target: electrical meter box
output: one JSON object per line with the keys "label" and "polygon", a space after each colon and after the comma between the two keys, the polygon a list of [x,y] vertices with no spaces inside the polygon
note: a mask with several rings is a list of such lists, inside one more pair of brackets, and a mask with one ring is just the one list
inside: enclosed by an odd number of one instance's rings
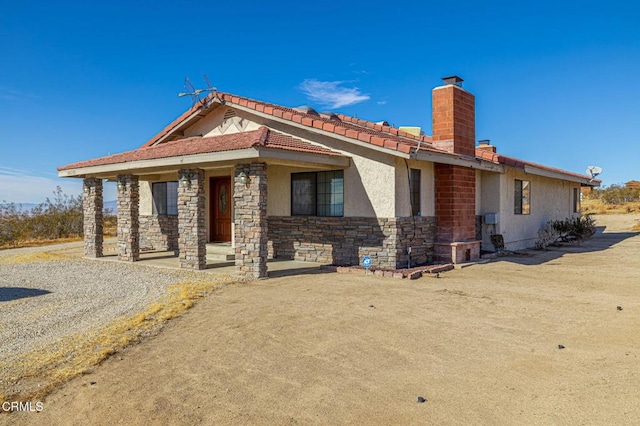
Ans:
{"label": "electrical meter box", "polygon": [[494,225],[498,224],[499,218],[499,213],[486,213],[484,217],[484,223],[486,224],[490,224]]}

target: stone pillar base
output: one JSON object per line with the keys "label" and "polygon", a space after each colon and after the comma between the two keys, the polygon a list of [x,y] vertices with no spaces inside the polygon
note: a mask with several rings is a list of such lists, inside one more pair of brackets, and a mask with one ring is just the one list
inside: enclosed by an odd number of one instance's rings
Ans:
{"label": "stone pillar base", "polygon": [[434,261],[449,262],[456,264],[478,260],[480,257],[480,251],[481,241],[469,241],[467,242],[437,243],[434,244]]}

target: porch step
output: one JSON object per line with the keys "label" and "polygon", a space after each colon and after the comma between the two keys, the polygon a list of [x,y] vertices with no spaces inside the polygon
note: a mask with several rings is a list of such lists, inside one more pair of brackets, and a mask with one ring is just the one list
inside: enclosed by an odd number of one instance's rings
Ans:
{"label": "porch step", "polygon": [[210,243],[206,245],[206,256],[207,260],[212,261],[231,261],[235,260],[235,251],[230,243]]}

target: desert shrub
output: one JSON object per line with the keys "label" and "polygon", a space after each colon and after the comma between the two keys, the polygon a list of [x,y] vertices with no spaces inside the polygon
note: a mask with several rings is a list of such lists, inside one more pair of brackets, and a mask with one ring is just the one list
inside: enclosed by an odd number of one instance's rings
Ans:
{"label": "desert shrub", "polygon": [[542,229],[538,231],[538,239],[535,243],[535,247],[539,249],[544,249],[559,242],[581,242],[590,239],[595,233],[595,220],[589,215],[573,218],[566,218],[562,220],[549,221]]}
{"label": "desert shrub", "polygon": [[545,250],[549,246],[555,244],[559,237],[559,234],[552,225],[550,220],[543,228],[538,231],[538,238],[535,243],[535,248],[541,250]]}
{"label": "desert shrub", "polygon": [[0,203],[0,245],[16,245],[23,241],[31,240],[64,238],[82,236],[83,232],[83,219],[82,200],[81,196],[71,196],[64,194],[59,186],[53,194],[53,198],[48,198],[30,211],[23,211],[14,203]]}
{"label": "desert shrub", "polygon": [[616,205],[640,201],[640,188],[629,187],[619,184],[615,184],[602,188],[595,188],[584,196],[587,198],[600,200],[603,204]]}
{"label": "desert shrub", "polygon": [[14,203],[0,203],[0,245],[4,245],[9,244],[19,239],[28,232],[29,221],[28,214],[24,212]]}

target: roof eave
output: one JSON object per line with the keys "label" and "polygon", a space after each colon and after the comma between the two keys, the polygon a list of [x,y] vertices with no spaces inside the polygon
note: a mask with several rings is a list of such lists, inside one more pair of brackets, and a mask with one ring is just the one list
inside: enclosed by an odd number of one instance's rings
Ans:
{"label": "roof eave", "polygon": [[410,159],[411,157],[409,152],[404,152],[362,141],[317,128],[313,128],[309,126],[286,119],[252,109],[226,100],[226,105],[230,105],[236,109],[253,115],[307,131],[349,143],[376,151],[397,156],[406,159]]}
{"label": "roof eave", "polygon": [[579,176],[566,173],[568,174],[557,171],[548,170],[533,166],[529,165],[524,165],[524,172],[528,174],[550,178],[563,180],[572,182],[579,183],[583,186],[600,186],[600,181],[591,179],[585,176]]}
{"label": "roof eave", "polygon": [[439,153],[431,151],[416,151],[411,157],[418,160],[444,164],[454,165],[499,173],[504,173],[504,166],[478,158],[471,159],[453,154]]}
{"label": "roof eave", "polygon": [[329,155],[318,153],[310,153],[279,149],[273,149],[258,147],[254,147],[246,149],[170,157],[146,160],[139,160],[120,163],[65,169],[58,172],[59,177],[72,177],[76,178],[93,177],[105,177],[128,173],[139,175],[156,173],[160,170],[173,170],[177,168],[202,167],[212,166],[218,163],[231,163],[259,159],[322,165],[332,167],[350,167],[350,159],[345,156]]}

